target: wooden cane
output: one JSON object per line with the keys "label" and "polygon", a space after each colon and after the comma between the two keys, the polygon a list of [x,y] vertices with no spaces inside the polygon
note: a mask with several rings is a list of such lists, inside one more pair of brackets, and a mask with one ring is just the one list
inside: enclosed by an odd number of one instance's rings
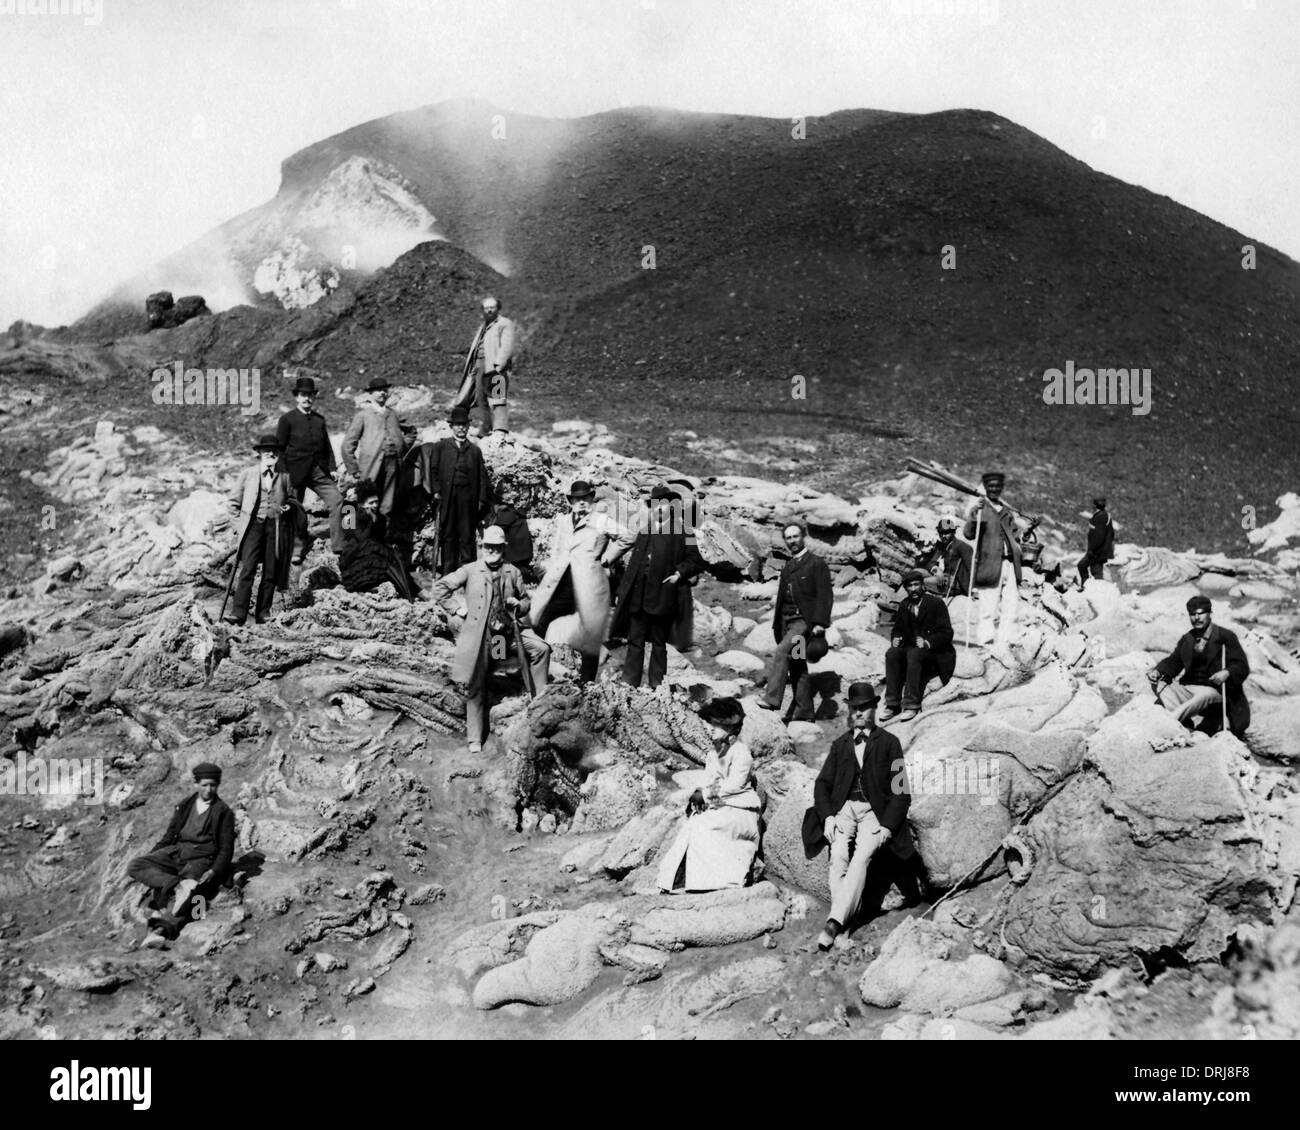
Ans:
{"label": "wooden cane", "polygon": [[983,503],[981,501],[977,514],[977,526],[968,581],[968,602],[966,610],[965,627],[965,651],[970,649],[970,624],[973,595],[974,578],[978,565],[981,536]]}
{"label": "wooden cane", "polygon": [[[1220,687],[1221,692],[1222,730],[1228,730],[1228,713],[1226,689],[1227,685],[1227,679],[1225,678]],[[1221,671],[1226,674],[1226,639],[1222,645],[1221,658]]]}

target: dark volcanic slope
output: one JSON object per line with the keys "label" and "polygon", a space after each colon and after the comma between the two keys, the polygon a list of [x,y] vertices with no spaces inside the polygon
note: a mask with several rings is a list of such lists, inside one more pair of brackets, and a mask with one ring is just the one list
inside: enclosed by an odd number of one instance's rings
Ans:
{"label": "dark volcanic slope", "polygon": [[[1127,537],[1243,550],[1239,507],[1252,503],[1267,518],[1274,496],[1295,486],[1294,452],[1300,419],[1290,400],[1300,336],[1300,266],[1261,245],[1256,270],[1242,270],[1242,236],[1166,199],[1099,174],[1006,119],[973,110],[914,116],[852,111],[806,121],[806,140],[792,139],[790,121],[636,109],[560,121],[528,118],[478,103],[449,103],[366,123],[287,159],[278,203],[310,193],[339,163],[356,154],[387,162],[412,184],[452,242],[512,276],[511,313],[523,315],[529,345],[519,381],[537,420],[585,413],[631,433],[630,445],[702,470],[759,470],[779,442],[755,451],[752,464],[724,462],[667,434],[685,428],[742,446],[782,435],[817,443],[808,472],[841,489],[898,468],[907,452],[947,459],[971,472],[996,461],[1020,481],[1019,497],[1065,514],[1099,488],[1109,494]],[[473,318],[456,314],[496,279],[446,276],[447,259],[419,247],[333,310],[295,315],[312,323],[272,335],[284,357],[353,372],[379,362],[399,373],[426,374],[439,352],[448,371]],[[1042,372],[1071,360],[1080,366],[1151,368],[1153,411],[1042,404]],[[429,325],[454,320],[446,345],[431,348]],[[809,379],[807,400],[790,399],[793,374]],[[231,222],[231,230],[257,230],[257,211]],[[956,270],[941,269],[942,248],[956,252]],[[646,245],[655,247],[655,270],[641,267]]]}

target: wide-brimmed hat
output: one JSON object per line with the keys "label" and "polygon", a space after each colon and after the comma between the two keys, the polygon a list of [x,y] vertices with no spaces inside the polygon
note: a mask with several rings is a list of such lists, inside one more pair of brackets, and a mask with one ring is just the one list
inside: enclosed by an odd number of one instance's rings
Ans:
{"label": "wide-brimmed hat", "polygon": [[222,778],[222,770],[218,765],[208,762],[204,762],[195,766],[192,771],[193,779],[197,782],[207,779],[215,780],[219,784]]}
{"label": "wide-brimmed hat", "polygon": [[253,446],[254,450],[273,450],[278,451],[282,450],[282,446],[275,433],[264,433],[258,436]]}
{"label": "wide-brimmed hat", "polygon": [[298,377],[291,391],[294,396],[301,393],[306,393],[316,395],[318,391],[315,381],[309,377]]}
{"label": "wide-brimmed hat", "polygon": [[846,699],[846,703],[849,708],[859,708],[878,705],[879,701],[879,696],[872,684],[867,682],[856,682],[850,685]]}
{"label": "wide-brimmed hat", "polygon": [[490,545],[504,547],[507,543],[507,539],[504,531],[502,527],[495,525],[490,525],[484,530],[482,542],[485,547]]}
{"label": "wide-brimmed hat", "polygon": [[704,704],[699,711],[699,716],[706,724],[715,725],[725,730],[736,730],[743,726],[745,716],[740,702],[733,697],[717,697]]}
{"label": "wide-brimmed hat", "polygon": [[447,419],[450,424],[468,424],[470,421],[470,414],[468,409],[463,406],[456,406],[451,408],[448,414]]}
{"label": "wide-brimmed hat", "polygon": [[568,498],[573,499],[577,499],[590,498],[595,496],[595,491],[591,484],[583,480],[575,480],[572,484],[568,492]]}
{"label": "wide-brimmed hat", "polygon": [[386,390],[392,387],[390,383],[386,378],[380,377],[374,377],[369,381],[366,391],[371,392],[375,391]]}

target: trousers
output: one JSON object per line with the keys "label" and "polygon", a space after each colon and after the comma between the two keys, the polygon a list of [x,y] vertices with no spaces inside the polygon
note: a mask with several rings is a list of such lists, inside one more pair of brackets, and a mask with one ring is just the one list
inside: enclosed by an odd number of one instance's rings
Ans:
{"label": "trousers", "polygon": [[1222,695],[1219,688],[1214,686],[1172,683],[1160,690],[1159,699],[1163,706],[1174,713],[1178,721],[1190,728],[1192,719],[1212,711],[1221,718]]}
{"label": "trousers", "polygon": [[672,616],[653,616],[638,610],[630,612],[629,632],[623,670],[623,680],[633,687],[639,686],[642,678],[647,638],[650,644],[650,660],[648,678],[648,686],[652,689],[657,688],[666,676],[667,668],[667,640],[673,620]]}
{"label": "trousers", "polygon": [[1013,562],[1003,559],[998,585],[985,588],[977,587],[974,591],[978,601],[978,633],[979,643],[985,646],[996,643],[1009,642],[1014,631],[1019,609],[1019,595]]}
{"label": "trousers", "polygon": [[[244,622],[248,614],[254,579],[260,565],[261,570],[254,615],[260,619],[270,613],[275,593],[276,551],[275,539],[277,516],[263,519],[252,518],[242,541],[232,597],[231,618],[240,623]],[[287,546],[280,551],[287,551]]]}
{"label": "trousers", "polygon": [[880,825],[869,803],[851,800],[846,802],[835,817],[832,834],[829,882],[832,899],[830,918],[845,927],[858,908],[865,884],[868,867],[875,852],[886,842]]}
{"label": "trousers", "polygon": [[508,395],[509,375],[504,373],[485,374],[481,367],[476,365],[474,371],[467,376],[457,397],[455,407],[463,407],[472,412],[477,406],[482,412],[482,431],[508,431]]}
{"label": "trousers", "polygon": [[921,706],[925,688],[929,681],[937,671],[937,664],[930,648],[908,647],[890,647],[885,653],[886,683],[885,703],[887,707],[898,707],[901,703],[904,708]]}
{"label": "trousers", "polygon": [[[341,516],[342,496],[335,482],[325,470],[318,465],[313,467],[308,477],[294,487],[294,493],[301,503],[308,487],[328,507],[332,550],[337,554],[343,547]],[[310,545],[305,513],[300,512],[298,537],[294,557],[304,556]]]}
{"label": "trousers", "polygon": [[[466,697],[467,742],[483,744],[489,731],[489,717],[488,676],[494,665],[493,655],[490,635],[479,660],[486,665],[483,676],[478,682],[478,693]],[[520,636],[535,688],[538,693],[548,684],[551,649],[531,627],[521,627]]]}
{"label": "trousers", "polygon": [[814,708],[812,686],[803,649],[806,645],[804,638],[807,628],[803,619],[794,619],[787,623],[784,636],[771,659],[764,701],[773,709],[779,709],[783,701],[787,681],[794,681],[794,703],[796,716],[812,718]]}

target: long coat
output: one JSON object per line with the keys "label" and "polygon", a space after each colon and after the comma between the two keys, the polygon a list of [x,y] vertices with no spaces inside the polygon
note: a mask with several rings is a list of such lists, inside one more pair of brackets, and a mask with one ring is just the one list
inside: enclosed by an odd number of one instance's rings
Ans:
{"label": "long coat", "polygon": [[[706,566],[695,545],[688,542],[685,533],[678,531],[665,533],[642,532],[636,535],[618,592],[609,635],[626,639],[631,623],[630,597],[638,579],[644,575],[644,587],[641,611],[648,615],[673,618],[668,641],[679,651],[689,650],[692,645],[694,608],[690,581],[704,571]],[[666,587],[662,581],[675,572],[679,574],[679,582]]]}
{"label": "long coat", "polygon": [[[460,390],[457,399],[457,403],[469,396],[473,385],[475,370],[475,356],[481,340],[483,351],[483,366],[485,374],[496,372],[508,374],[512,371],[515,342],[515,326],[513,321],[499,314],[490,324],[481,324],[476,331],[465,359]],[[504,397],[495,397],[488,395],[489,405],[506,403]],[[492,391],[489,384],[487,394]]]}
{"label": "long coat", "polygon": [[[1234,632],[1211,622],[1204,654],[1209,657],[1211,673],[1225,665],[1228,673],[1227,692],[1228,727],[1233,734],[1239,737],[1249,728],[1251,715],[1243,684],[1250,673],[1249,661]],[[1181,683],[1186,684],[1195,659],[1195,639],[1190,631],[1181,637],[1171,654],[1156,665],[1156,669],[1170,681],[1182,673]],[[1222,727],[1211,722],[1212,732]],[[1218,721],[1216,710],[1214,721]]]}
{"label": "long coat", "polygon": [[[635,539],[631,533],[620,528],[608,515],[595,511],[588,515],[581,529],[575,531],[572,513],[558,517],[548,566],[533,596],[533,623],[548,643],[568,645],[589,656],[598,656],[606,636],[610,613],[610,588],[605,569],[631,548]],[[571,615],[554,611],[551,607],[566,578],[577,610]]]}
{"label": "long coat", "polygon": [[979,542],[975,549],[976,567],[974,582],[976,587],[995,587],[1000,583],[1001,563],[1005,551],[1011,557],[1017,585],[1022,581],[1020,544],[1016,535],[1015,521],[1009,508],[1004,505],[1000,515],[987,500],[981,500],[966,522],[963,535],[969,542],[976,537],[977,515],[982,514],[979,524]]}
{"label": "long coat", "polygon": [[[209,865],[219,881],[226,878],[232,861],[235,842],[235,817],[229,806],[218,796],[213,798],[204,819],[197,843],[185,846],[179,862],[190,862],[194,860],[210,860]],[[176,845],[197,801],[197,792],[177,805],[167,828],[162,837],[151,850],[156,851]]]}
{"label": "long coat", "polygon": [[356,478],[374,481],[385,458],[401,458],[405,444],[396,411],[372,401],[363,405],[355,414],[345,433],[343,443],[343,458],[346,469]]}
{"label": "long coat", "polygon": [[779,578],[773,623],[774,636],[779,643],[784,638],[785,630],[782,612],[787,592],[791,592],[807,628],[829,626],[833,602],[832,584],[828,565],[825,560],[810,550],[785,563]]}
{"label": "long coat", "polygon": [[1087,538],[1086,561],[1090,564],[1099,565],[1110,561],[1114,555],[1114,525],[1109,513],[1103,509],[1097,509],[1091,519]]}
{"label": "long coat", "polygon": [[929,653],[943,685],[947,685],[954,673],[957,658],[953,643],[953,630],[947,606],[944,600],[935,595],[922,592],[917,614],[913,617],[910,599],[905,599],[898,607],[891,635],[903,637],[905,647],[912,646],[915,638],[919,636],[925,639],[929,645]]}
{"label": "long coat", "polygon": [[[908,859],[916,849],[906,818],[911,802],[901,744],[895,735],[877,726],[869,737],[862,773],[864,791],[878,822],[892,833],[887,846],[900,859]],[[806,853],[812,856],[825,842],[823,829],[826,818],[838,814],[850,794],[859,769],[854,749],[853,730],[848,730],[832,743],[828,756],[814,784],[814,807],[805,814],[803,836]]]}
{"label": "long coat", "polygon": [[[275,582],[278,589],[288,588],[295,524],[292,510],[281,514],[280,507],[288,504],[293,497],[290,475],[276,467],[271,490],[270,515],[277,520],[274,527],[275,545]],[[261,484],[261,465],[244,469],[228,497],[232,519],[235,523],[236,561],[241,551],[246,533],[258,509]]]}
{"label": "long coat", "polygon": [[[467,692],[472,698],[481,689],[486,670],[482,660],[489,635],[492,592],[492,572],[484,561],[473,561],[436,580],[431,599],[452,616],[457,610],[451,594],[463,588],[466,602],[466,619],[458,634],[451,670],[452,679],[467,686]],[[502,602],[512,597],[520,601],[519,615],[526,615],[530,604],[520,572],[512,565],[503,562],[500,567],[502,578]]]}
{"label": "long coat", "polygon": [[[415,483],[431,495],[439,495],[445,511],[453,489],[453,480],[458,454],[455,438],[445,437],[437,442],[421,444],[414,458],[415,468]],[[492,504],[492,487],[490,475],[478,445],[467,438],[467,467],[475,517],[479,520],[485,517]]]}

